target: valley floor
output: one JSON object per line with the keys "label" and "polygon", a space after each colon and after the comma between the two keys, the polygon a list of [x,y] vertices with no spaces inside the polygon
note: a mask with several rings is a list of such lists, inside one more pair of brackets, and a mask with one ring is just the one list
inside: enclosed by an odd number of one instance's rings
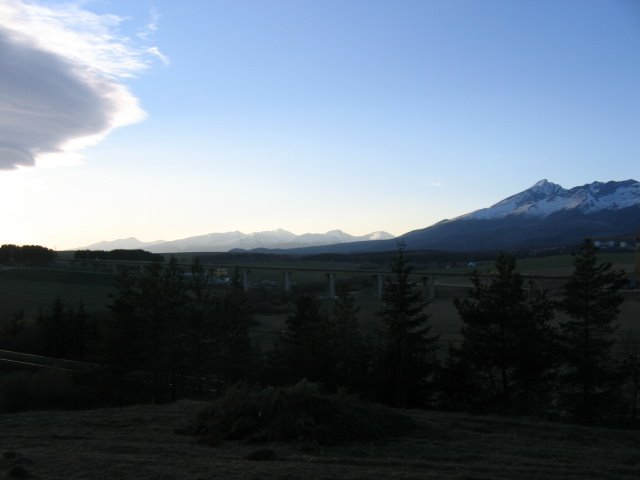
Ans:
{"label": "valley floor", "polygon": [[[476,479],[640,479],[640,432],[590,428],[516,419],[435,412],[409,412],[421,426],[410,435],[376,444],[360,444],[302,450],[296,447],[282,444],[261,445],[231,442],[214,447],[198,444],[193,437],[176,434],[175,430],[184,427],[204,403],[181,401],[170,405],[133,407],[67,412],[32,412],[0,415],[0,478],[81,479],[265,479]],[[270,461],[255,461],[244,459],[249,453],[262,448],[272,448],[278,459]]]}

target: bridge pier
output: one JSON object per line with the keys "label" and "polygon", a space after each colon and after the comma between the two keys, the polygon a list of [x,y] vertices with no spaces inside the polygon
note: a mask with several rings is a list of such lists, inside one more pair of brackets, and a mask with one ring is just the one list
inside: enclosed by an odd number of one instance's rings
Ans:
{"label": "bridge pier", "polygon": [[378,274],[379,275],[375,275],[376,283],[375,287],[376,289],[376,298],[380,299],[383,297],[384,293],[384,275]]}
{"label": "bridge pier", "polygon": [[327,275],[328,283],[328,296],[331,300],[336,298],[336,293],[335,282],[336,274],[331,272],[326,274]]}
{"label": "bridge pier", "polygon": [[289,292],[291,291],[291,284],[292,286],[291,277],[291,273],[290,271],[287,271],[283,272],[283,283],[284,291],[288,293]]}
{"label": "bridge pier", "polygon": [[250,270],[244,269],[243,272],[243,287],[244,291],[246,291],[250,290],[251,286],[250,274],[251,274]]}
{"label": "bridge pier", "polygon": [[435,280],[433,276],[425,276],[427,277],[423,277],[423,284],[425,297],[427,300],[431,300],[435,298]]}

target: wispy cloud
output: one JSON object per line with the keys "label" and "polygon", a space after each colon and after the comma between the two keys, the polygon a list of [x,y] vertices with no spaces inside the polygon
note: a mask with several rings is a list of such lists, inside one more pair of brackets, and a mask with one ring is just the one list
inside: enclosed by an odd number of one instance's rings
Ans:
{"label": "wispy cloud", "polygon": [[155,8],[151,8],[150,13],[150,19],[146,26],[138,31],[137,36],[143,40],[147,40],[158,28],[158,21],[160,16]]}
{"label": "wispy cloud", "polygon": [[[149,67],[155,57],[167,64],[168,60],[157,47],[148,43],[148,37],[134,41],[117,33],[117,28],[123,19],[114,15],[98,15],[82,8],[81,4],[64,4],[51,8],[19,0],[0,0],[0,117],[0,169],[11,169],[43,163],[47,159],[58,162],[65,158],[77,162],[79,149],[100,141],[114,128],[138,122],[146,116],[138,100],[123,83],[124,79],[135,76]],[[152,22],[146,28],[150,33],[156,29],[157,14],[152,14]]]}

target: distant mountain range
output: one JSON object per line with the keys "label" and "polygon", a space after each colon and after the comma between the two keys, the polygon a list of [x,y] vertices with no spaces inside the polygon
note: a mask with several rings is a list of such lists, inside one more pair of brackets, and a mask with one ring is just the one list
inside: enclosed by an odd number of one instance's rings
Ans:
{"label": "distant mountain range", "polygon": [[171,241],[160,240],[149,242],[144,242],[132,237],[110,241],[103,241],[81,248],[95,250],[132,249],[144,249],[156,253],[193,252],[224,252],[236,249],[248,250],[261,249],[288,249],[366,241],[375,241],[393,239],[393,235],[386,232],[380,231],[361,236],[354,236],[339,230],[334,230],[324,233],[309,233],[298,235],[283,229],[245,234],[239,231],[219,233],[213,233]]}
{"label": "distant mountain range", "polygon": [[[488,207],[451,219],[444,220],[426,228],[411,231],[401,236],[408,250],[478,251],[560,247],[578,243],[588,236],[599,240],[624,236],[633,238],[640,229],[640,182],[635,180],[596,182],[568,189],[544,179],[529,188]],[[141,248],[157,253],[186,252],[222,252],[239,249],[244,250],[298,254],[339,253],[363,253],[396,250],[398,240],[384,231],[358,237],[336,230],[321,234],[296,235],[285,230],[278,230],[245,234],[238,232],[214,233],[172,241],[141,242],[133,238],[98,243],[84,248],[106,250],[121,248]]]}
{"label": "distant mountain range", "polygon": [[[483,251],[489,250],[561,247],[581,242],[585,237],[600,238],[611,238],[624,236],[633,238],[640,229],[640,183],[636,180],[597,182],[567,189],[546,180],[541,180],[528,189],[505,199],[488,208],[484,208],[452,219],[443,220],[429,227],[408,232],[400,236],[409,250]],[[358,253],[394,250],[397,246],[396,239],[376,242],[360,242],[290,250],[285,253],[306,254],[329,253]]]}

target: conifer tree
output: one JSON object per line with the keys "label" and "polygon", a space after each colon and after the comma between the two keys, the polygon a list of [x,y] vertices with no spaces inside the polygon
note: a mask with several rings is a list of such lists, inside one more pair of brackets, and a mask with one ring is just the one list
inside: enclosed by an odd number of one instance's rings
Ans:
{"label": "conifer tree", "polygon": [[191,266],[191,276],[186,285],[186,316],[184,330],[183,348],[185,356],[184,366],[188,375],[196,378],[195,388],[199,396],[203,394],[203,375],[214,370],[214,358],[216,346],[216,321],[218,317],[216,310],[216,303],[210,283],[211,277],[196,256]]}
{"label": "conifer tree", "polygon": [[287,379],[290,383],[295,383],[303,378],[323,384],[330,389],[332,389],[335,376],[335,357],[332,342],[332,330],[333,326],[320,301],[309,293],[297,297],[295,313],[287,319],[285,332],[282,339],[282,344],[279,351],[281,358],[278,359],[281,369],[285,370]]}
{"label": "conifer tree", "polygon": [[619,291],[625,281],[624,271],[613,271],[611,263],[598,263],[596,247],[591,239],[586,239],[580,250],[574,257],[574,272],[564,286],[564,297],[559,303],[559,308],[571,318],[560,325],[563,345],[563,354],[567,369],[564,379],[569,388],[569,404],[574,412],[584,423],[591,424],[604,409],[608,398],[613,391],[618,375],[617,368],[612,357],[613,335],[618,327],[613,323],[619,312],[619,307],[624,300]]}
{"label": "conifer tree", "polygon": [[366,381],[367,360],[364,340],[360,332],[358,321],[358,315],[360,308],[356,305],[354,297],[344,288],[339,288],[333,307],[332,315],[332,348],[335,359],[336,377],[335,382],[337,387],[343,387],[357,391],[362,390]]}
{"label": "conifer tree", "polygon": [[[554,347],[555,334],[549,323],[553,316],[552,304],[541,291],[530,288],[531,294],[528,298],[523,287],[523,279],[516,271],[516,262],[513,256],[500,253],[495,262],[496,275],[488,284],[483,283],[477,270],[473,272],[471,279],[473,286],[466,299],[454,299],[454,303],[463,321],[461,359],[470,363],[473,369],[485,379],[483,383],[474,378],[475,397],[491,400],[499,410],[508,411],[515,407],[518,411],[529,410],[533,392],[542,394],[555,364]],[[512,404],[517,397],[517,405]]]}
{"label": "conifer tree", "polygon": [[60,358],[66,358],[67,352],[67,340],[69,333],[67,318],[67,312],[61,297],[56,297],[48,314],[41,312],[38,317],[38,323],[40,331],[41,343],[41,353],[45,355]]}
{"label": "conifer tree", "polygon": [[111,301],[108,306],[110,313],[106,323],[104,335],[104,359],[115,377],[115,389],[116,402],[121,403],[124,399],[124,378],[127,373],[136,370],[142,370],[147,364],[145,356],[148,346],[145,340],[142,319],[137,310],[139,299],[136,279],[128,274],[123,270],[116,278],[114,282],[114,292],[110,295]]}
{"label": "conifer tree", "polygon": [[176,377],[180,362],[179,352],[180,342],[178,337],[183,328],[185,294],[182,271],[178,267],[176,259],[172,257],[165,268],[157,262],[147,267],[139,282],[139,291],[137,299],[137,306],[144,328],[147,347],[144,356],[147,369],[152,373],[152,389],[154,400],[159,400],[168,387],[171,399],[175,399],[176,393]]}
{"label": "conifer tree", "polygon": [[249,374],[254,358],[252,347],[249,335],[249,328],[252,321],[252,316],[249,302],[245,293],[239,269],[235,268],[231,276],[230,282],[225,291],[221,303],[221,310],[219,314],[217,334],[218,342],[218,369],[221,380],[228,383],[237,381],[241,379],[246,379]]}
{"label": "conifer tree", "polygon": [[185,293],[183,271],[179,268],[176,257],[172,256],[164,270],[162,277],[162,304],[166,318],[166,328],[164,340],[166,351],[166,366],[169,376],[171,401],[175,401],[177,397],[177,377],[182,361],[181,343],[180,338],[182,336],[184,329],[185,314],[184,310],[186,298]]}
{"label": "conifer tree", "polygon": [[383,401],[394,406],[404,408],[411,405],[420,405],[425,401],[430,381],[437,366],[436,352],[438,337],[430,334],[431,328],[429,321],[430,315],[427,311],[428,302],[423,299],[421,293],[409,279],[412,269],[406,258],[404,245],[400,244],[397,253],[390,259],[391,280],[385,283],[382,306],[379,311],[383,326],[378,362],[379,376]]}

